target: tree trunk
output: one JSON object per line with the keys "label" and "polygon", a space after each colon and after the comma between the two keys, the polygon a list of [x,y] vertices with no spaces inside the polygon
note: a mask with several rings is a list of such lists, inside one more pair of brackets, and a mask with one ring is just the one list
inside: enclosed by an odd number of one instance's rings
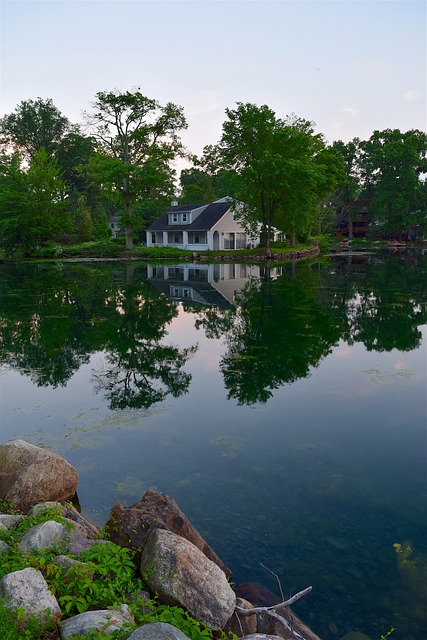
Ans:
{"label": "tree trunk", "polygon": [[351,211],[349,211],[348,222],[348,239],[351,240],[353,239],[353,222],[352,215]]}
{"label": "tree trunk", "polygon": [[125,243],[126,249],[133,249],[134,244],[133,241],[133,228],[127,225],[125,229]]}

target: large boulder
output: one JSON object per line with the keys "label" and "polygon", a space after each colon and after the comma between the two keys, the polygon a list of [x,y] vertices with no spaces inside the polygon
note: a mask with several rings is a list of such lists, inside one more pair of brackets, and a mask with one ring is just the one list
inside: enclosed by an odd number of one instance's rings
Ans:
{"label": "large boulder", "polygon": [[224,573],[215,563],[210,560],[193,544],[187,540],[171,532],[161,529],[155,529],[150,535],[142,552],[141,565],[141,573],[146,574],[147,585],[151,592],[158,594],[160,601],[166,604],[180,606],[187,610],[195,619],[213,629],[223,628],[233,613],[236,602],[236,597],[228,582]]}
{"label": "large boulder", "polygon": [[40,502],[64,500],[71,497],[75,494],[78,482],[77,470],[59,455],[30,444],[22,440],[13,440],[0,445],[0,498],[8,501],[15,509],[27,512],[30,507]]}
{"label": "large boulder", "polygon": [[58,622],[62,614],[58,603],[56,599],[51,593],[45,580],[41,572],[33,568],[28,568],[5,575],[0,582],[0,596],[3,600],[4,606],[10,609],[20,609],[24,611],[25,621],[31,617],[35,617],[43,623],[51,621]]}
{"label": "large boulder", "polygon": [[111,540],[120,546],[142,549],[154,529],[162,529],[170,531],[188,540],[204,553],[209,559],[219,566],[226,575],[230,576],[231,572],[201,536],[171,497],[154,491],[148,491],[138,503],[125,507],[119,503],[113,508],[106,526]]}

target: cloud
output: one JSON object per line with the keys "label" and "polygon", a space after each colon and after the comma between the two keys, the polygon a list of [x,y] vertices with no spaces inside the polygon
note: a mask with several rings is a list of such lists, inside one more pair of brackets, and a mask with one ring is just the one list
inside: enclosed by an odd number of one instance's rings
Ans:
{"label": "cloud", "polygon": [[407,90],[403,95],[405,99],[411,102],[419,99],[421,94],[419,91],[415,90]]}
{"label": "cloud", "polygon": [[355,116],[356,118],[359,114],[359,109],[356,107],[345,106],[341,108],[341,112],[342,112],[354,118]]}

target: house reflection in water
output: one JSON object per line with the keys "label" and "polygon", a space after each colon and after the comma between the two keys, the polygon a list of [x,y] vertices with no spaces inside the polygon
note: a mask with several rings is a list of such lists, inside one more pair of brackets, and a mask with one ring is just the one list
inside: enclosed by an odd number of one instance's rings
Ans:
{"label": "house reflection in water", "polygon": [[[148,266],[148,280],[177,304],[182,302],[226,308],[234,303],[236,295],[247,283],[250,278],[260,278],[265,270],[265,266],[246,264],[230,264],[216,263],[214,264],[187,264],[152,266]],[[276,277],[280,273],[280,268],[270,269],[270,277]]]}

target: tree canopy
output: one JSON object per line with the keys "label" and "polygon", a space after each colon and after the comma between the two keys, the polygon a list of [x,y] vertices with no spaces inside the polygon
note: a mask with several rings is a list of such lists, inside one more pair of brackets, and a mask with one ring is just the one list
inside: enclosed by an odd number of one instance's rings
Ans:
{"label": "tree canopy", "polygon": [[248,220],[254,219],[261,223],[267,249],[270,244],[273,226],[290,235],[294,243],[297,236],[305,235],[309,232],[318,203],[344,179],[342,161],[332,149],[327,149],[323,136],[314,132],[313,123],[292,115],[284,119],[278,118],[273,110],[265,105],[259,106],[249,103],[237,103],[236,110],[226,109],[227,120],[223,124],[222,136],[217,146],[206,150],[205,159],[207,164],[217,163],[221,168],[234,170],[238,177],[236,184],[236,196],[246,207],[245,215]]}
{"label": "tree canopy", "polygon": [[53,103],[52,99],[43,99],[39,97],[35,100],[24,100],[18,105],[13,113],[4,116],[0,121],[0,132],[2,145],[6,145],[19,152],[26,158],[31,158],[43,148],[49,155],[53,155],[58,148],[62,139],[67,132],[71,132],[73,128],[69,121]]}
{"label": "tree canopy", "polygon": [[133,236],[139,222],[135,219],[135,206],[139,198],[145,201],[154,197],[170,196],[174,192],[173,181],[174,174],[169,163],[184,152],[178,132],[187,127],[182,107],[169,103],[162,107],[156,100],[144,96],[139,90],[123,92],[115,91],[97,93],[90,112],[85,113],[86,121],[100,146],[100,152],[91,165],[92,176],[116,195],[121,203],[121,222],[126,234],[126,246],[130,249],[133,245]]}

